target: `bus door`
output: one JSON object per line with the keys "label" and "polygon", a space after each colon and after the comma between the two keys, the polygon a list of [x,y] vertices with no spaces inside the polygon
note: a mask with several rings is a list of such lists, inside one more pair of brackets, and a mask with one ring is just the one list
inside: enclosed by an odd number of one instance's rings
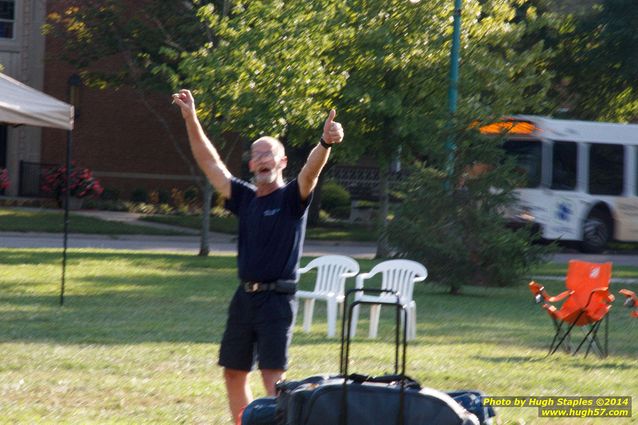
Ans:
{"label": "bus door", "polygon": [[[592,186],[592,190],[596,190],[605,195],[609,195],[614,223],[614,237],[621,241],[638,241],[638,198],[635,193],[638,188],[638,149],[634,146],[614,144],[599,146],[592,144],[592,179],[598,182],[598,186]],[[602,167],[594,168],[594,164],[602,164]]]}
{"label": "bus door", "polygon": [[548,161],[545,161],[547,171],[546,200],[548,207],[548,213],[545,236],[549,239],[578,240],[581,236],[583,215],[587,207],[586,196],[581,189],[578,178],[579,148],[578,143],[567,141],[550,141],[547,145]]}

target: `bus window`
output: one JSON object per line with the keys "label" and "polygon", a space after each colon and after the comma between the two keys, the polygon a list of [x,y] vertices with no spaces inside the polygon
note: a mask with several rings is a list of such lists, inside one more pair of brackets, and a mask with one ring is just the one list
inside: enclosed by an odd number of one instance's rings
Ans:
{"label": "bus window", "polygon": [[576,143],[570,142],[554,142],[553,147],[552,174],[552,178],[551,189],[560,190],[574,190],[576,185],[577,167],[577,147]]}
{"label": "bus window", "polygon": [[624,149],[622,145],[614,144],[597,144],[593,143],[590,148],[589,179],[589,193],[601,195],[621,195],[623,190],[624,164]]}
{"label": "bus window", "polygon": [[526,176],[526,184],[523,186],[529,188],[538,187],[541,182],[541,173],[542,143],[537,141],[506,140],[502,146],[508,156],[514,157],[517,165],[515,170]]}

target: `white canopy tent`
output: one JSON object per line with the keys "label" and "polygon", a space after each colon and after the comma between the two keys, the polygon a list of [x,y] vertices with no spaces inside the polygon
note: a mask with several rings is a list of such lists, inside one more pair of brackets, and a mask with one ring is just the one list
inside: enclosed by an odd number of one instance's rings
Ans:
{"label": "white canopy tent", "polygon": [[0,122],[12,124],[18,124],[57,128],[67,130],[72,130],[74,125],[74,107],[19,82],[0,72]]}
{"label": "white canopy tent", "polygon": [[[66,167],[67,171],[67,185],[69,180],[71,157],[72,130],[74,125],[74,107],[19,82],[0,72],[0,123],[16,125],[27,125],[56,128],[67,131]],[[68,207],[69,203],[68,199],[69,193],[65,189],[65,196],[63,258],[60,300],[60,304],[64,304],[64,292],[66,263],[68,240]]]}

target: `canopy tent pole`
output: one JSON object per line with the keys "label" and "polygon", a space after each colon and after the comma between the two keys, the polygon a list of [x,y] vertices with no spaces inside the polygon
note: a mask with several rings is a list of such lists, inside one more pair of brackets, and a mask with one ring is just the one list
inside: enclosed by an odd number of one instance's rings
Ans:
{"label": "canopy tent pole", "polygon": [[[69,203],[72,133],[74,125],[75,113],[73,105],[63,102],[30,87],[4,74],[0,73],[0,111],[0,123],[19,125],[29,125],[62,129],[67,130],[66,171],[66,180],[64,198],[64,238],[62,272],[61,282],[60,305],[64,304],[64,296],[68,241]],[[69,79],[69,99],[74,100],[72,89],[77,88],[81,83],[80,77],[74,74]]]}
{"label": "canopy tent pole", "polygon": [[70,195],[71,156],[72,140],[72,131],[68,129],[67,134],[66,159],[66,169],[64,199],[64,226],[62,270],[60,294],[60,306],[64,306],[64,297],[66,273],[67,254],[68,242],[69,209]]}

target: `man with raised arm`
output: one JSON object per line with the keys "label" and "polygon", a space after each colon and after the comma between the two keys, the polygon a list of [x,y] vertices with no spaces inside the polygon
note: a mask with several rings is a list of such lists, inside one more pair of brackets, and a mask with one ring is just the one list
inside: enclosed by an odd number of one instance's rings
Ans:
{"label": "man with raised arm", "polygon": [[333,121],[336,113],[331,110],[323,128],[323,133],[318,144],[311,151],[297,178],[285,183],[283,177],[283,171],[287,164],[284,147],[279,140],[265,135],[252,143],[249,170],[254,176],[253,185],[231,175],[213,144],[206,136],[197,117],[193,96],[189,90],[181,90],[172,96],[184,119],[192,152],[199,166],[213,186],[225,199],[225,207],[239,218],[238,254],[237,260],[239,285],[230,303],[227,322],[220,349],[219,363],[224,369],[224,375],[231,412],[235,420],[252,398],[248,376],[254,365],[258,364],[267,395],[275,395],[275,383],[283,378],[288,365],[288,349],[291,342],[297,273],[304,240],[308,207],[320,173],[326,163],[333,144],[341,143],[344,134],[341,124]]}

